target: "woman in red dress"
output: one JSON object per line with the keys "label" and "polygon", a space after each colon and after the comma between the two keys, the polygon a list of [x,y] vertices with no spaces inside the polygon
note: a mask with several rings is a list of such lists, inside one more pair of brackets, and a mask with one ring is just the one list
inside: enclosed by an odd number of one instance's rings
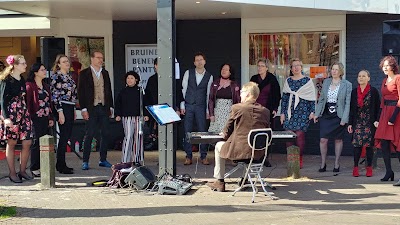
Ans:
{"label": "woman in red dress", "polygon": [[382,97],[381,106],[381,113],[379,121],[374,124],[377,128],[375,135],[376,146],[381,149],[386,169],[386,175],[380,180],[383,181],[394,180],[394,173],[391,167],[391,151],[393,150],[400,151],[400,118],[399,114],[400,110],[400,76],[398,72],[399,67],[396,59],[392,56],[385,56],[380,63],[380,67],[387,77],[383,80],[381,88]]}

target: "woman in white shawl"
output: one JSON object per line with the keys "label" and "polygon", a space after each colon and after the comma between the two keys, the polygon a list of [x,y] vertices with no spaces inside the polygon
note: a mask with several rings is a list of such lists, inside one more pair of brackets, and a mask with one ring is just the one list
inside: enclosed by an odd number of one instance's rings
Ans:
{"label": "woman in white shawl", "polygon": [[[303,165],[303,152],[305,145],[305,134],[311,121],[314,117],[316,95],[315,87],[312,81],[309,77],[305,77],[302,73],[302,62],[297,58],[291,60],[291,70],[294,76],[287,78],[284,84],[281,105],[281,113],[280,120],[285,130],[290,130],[296,133],[297,137],[296,140],[296,144],[300,149],[300,169]],[[295,143],[288,142],[287,147],[292,145]]]}

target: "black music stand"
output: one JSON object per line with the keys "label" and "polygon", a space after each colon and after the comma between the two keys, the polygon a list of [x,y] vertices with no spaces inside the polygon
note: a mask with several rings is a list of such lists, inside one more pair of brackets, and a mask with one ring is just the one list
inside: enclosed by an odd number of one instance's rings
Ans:
{"label": "black music stand", "polygon": [[[151,115],[160,126],[165,126],[170,125],[181,120],[180,116],[176,113],[174,109],[166,103],[162,104],[152,105],[146,106],[146,108],[149,112]],[[163,165],[167,165],[168,156],[167,151],[165,151],[163,160],[165,164]],[[165,133],[165,140],[164,145],[166,149],[167,147],[167,138],[168,140],[167,132],[163,132]],[[164,168],[164,171],[160,171],[160,174],[163,174],[159,179],[165,175],[166,174],[168,174],[166,170]],[[161,148],[161,146],[158,147]]]}

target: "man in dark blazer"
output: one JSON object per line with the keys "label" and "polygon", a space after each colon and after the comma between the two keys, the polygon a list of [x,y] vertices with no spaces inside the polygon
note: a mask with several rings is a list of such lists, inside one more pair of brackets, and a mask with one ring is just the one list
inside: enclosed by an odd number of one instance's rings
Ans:
{"label": "man in dark blazer", "polygon": [[82,70],[79,76],[78,93],[78,97],[83,119],[86,120],[86,134],[84,140],[84,146],[82,170],[89,170],[89,161],[91,149],[91,143],[94,136],[98,129],[101,129],[101,134],[100,149],[100,159],[99,166],[106,167],[111,167],[112,165],[106,160],[107,156],[107,133],[109,129],[109,118],[112,114],[113,102],[110,77],[108,71],[102,68],[104,58],[102,53],[98,51],[94,51],[91,55],[91,64],[89,68]]}
{"label": "man in dark blazer", "polygon": [[[217,180],[215,182],[206,184],[213,190],[220,191],[225,191],[225,184],[224,180],[225,168],[225,159],[236,160],[250,159],[252,154],[251,148],[248,144],[247,137],[251,129],[270,128],[270,111],[258,103],[256,103],[256,99],[258,98],[260,91],[257,84],[253,82],[248,82],[250,83],[244,84],[240,92],[241,102],[232,106],[229,118],[222,133],[225,141],[218,142],[215,147],[215,161],[214,176]],[[258,154],[254,156],[257,159],[263,156]]]}

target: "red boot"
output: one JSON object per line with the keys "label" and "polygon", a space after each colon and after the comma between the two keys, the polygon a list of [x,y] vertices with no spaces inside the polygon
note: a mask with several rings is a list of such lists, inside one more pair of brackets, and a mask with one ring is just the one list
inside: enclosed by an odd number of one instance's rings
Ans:
{"label": "red boot", "polygon": [[366,169],[366,176],[368,177],[372,177],[373,173],[372,167],[371,166],[367,166]]}
{"label": "red boot", "polygon": [[354,167],[353,170],[353,176],[355,177],[359,177],[359,172],[358,167]]}

